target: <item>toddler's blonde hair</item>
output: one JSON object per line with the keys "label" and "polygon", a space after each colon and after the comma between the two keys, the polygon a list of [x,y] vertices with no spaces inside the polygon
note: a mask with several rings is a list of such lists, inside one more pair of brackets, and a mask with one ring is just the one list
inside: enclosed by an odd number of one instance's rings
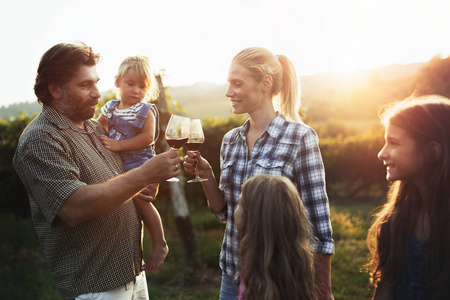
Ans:
{"label": "toddler's blonde hair", "polygon": [[[120,64],[117,75],[115,77],[115,84],[117,88],[120,82],[123,78],[130,70],[134,72],[140,79],[144,81],[147,89],[144,101],[152,101],[157,99],[158,95],[158,86],[155,77],[151,68],[149,59],[145,56],[131,56],[127,58]],[[120,98],[121,96],[119,88],[117,91],[117,97]]]}

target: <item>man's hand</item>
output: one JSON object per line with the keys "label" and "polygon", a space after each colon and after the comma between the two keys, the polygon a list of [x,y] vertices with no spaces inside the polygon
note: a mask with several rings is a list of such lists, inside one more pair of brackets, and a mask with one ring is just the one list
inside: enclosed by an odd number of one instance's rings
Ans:
{"label": "man's hand", "polygon": [[180,159],[177,150],[169,150],[169,151],[159,154],[151,158],[142,165],[139,169],[139,176],[144,179],[149,183],[162,182],[172,177],[177,177],[180,172]]}
{"label": "man's hand", "polygon": [[159,191],[159,183],[153,183],[151,184],[150,184],[139,193],[137,197],[138,198],[141,200],[148,202],[153,202],[155,199]]}

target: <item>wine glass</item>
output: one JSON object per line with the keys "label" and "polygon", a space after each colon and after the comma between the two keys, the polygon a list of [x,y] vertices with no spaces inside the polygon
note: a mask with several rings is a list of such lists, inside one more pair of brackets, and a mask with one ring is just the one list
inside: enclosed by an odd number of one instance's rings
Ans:
{"label": "wine glass", "polygon": [[[183,117],[176,115],[171,115],[171,116],[166,129],[165,136],[167,142],[172,150],[177,150],[183,146],[188,140],[189,136],[190,122],[190,118]],[[173,177],[166,180],[172,182],[179,182],[179,178]]]}
{"label": "wine glass", "polygon": [[[199,151],[205,139],[204,136],[201,123],[199,119],[191,119],[190,122],[190,129],[189,138],[186,144],[185,145],[187,149],[198,154]],[[195,178],[191,180],[187,181],[187,183],[191,183],[207,181],[209,179],[200,178],[198,173],[198,169],[196,166],[195,171]]]}

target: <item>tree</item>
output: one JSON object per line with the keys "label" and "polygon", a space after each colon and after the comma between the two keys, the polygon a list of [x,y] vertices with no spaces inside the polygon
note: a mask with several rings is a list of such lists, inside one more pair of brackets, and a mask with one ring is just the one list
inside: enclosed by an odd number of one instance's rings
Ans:
{"label": "tree", "polygon": [[436,56],[426,64],[418,73],[415,85],[415,94],[418,96],[423,95],[436,94],[441,95],[445,97],[450,98],[450,57],[443,59],[439,56]]}

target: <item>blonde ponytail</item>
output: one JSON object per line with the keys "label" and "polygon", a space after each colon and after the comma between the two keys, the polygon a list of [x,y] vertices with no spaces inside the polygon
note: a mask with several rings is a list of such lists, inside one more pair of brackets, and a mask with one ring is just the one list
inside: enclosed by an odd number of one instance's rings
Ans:
{"label": "blonde ponytail", "polygon": [[300,94],[300,86],[295,69],[291,61],[285,55],[275,55],[267,49],[260,47],[251,47],[243,50],[234,57],[233,61],[237,62],[248,69],[255,81],[260,82],[267,75],[271,76],[273,81],[272,90],[272,99],[274,108],[280,112],[286,119],[298,122],[302,122],[299,111],[301,105]]}
{"label": "blonde ponytail", "polygon": [[286,118],[297,122],[301,122],[301,118],[299,112],[301,104],[301,92],[299,83],[297,75],[294,67],[292,63],[286,56],[282,55],[276,55],[281,65],[283,71],[282,76],[282,84],[279,96],[280,98],[280,110]]}

